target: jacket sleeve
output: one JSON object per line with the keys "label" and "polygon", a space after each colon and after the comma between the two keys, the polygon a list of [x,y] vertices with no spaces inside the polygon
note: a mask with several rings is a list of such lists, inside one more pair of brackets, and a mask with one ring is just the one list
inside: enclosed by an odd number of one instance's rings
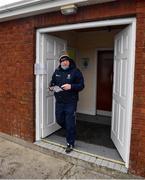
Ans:
{"label": "jacket sleeve", "polygon": [[74,81],[75,82],[71,84],[71,90],[78,91],[82,91],[80,90],[84,89],[84,79],[82,74],[78,68],[77,70],[74,75],[75,75]]}

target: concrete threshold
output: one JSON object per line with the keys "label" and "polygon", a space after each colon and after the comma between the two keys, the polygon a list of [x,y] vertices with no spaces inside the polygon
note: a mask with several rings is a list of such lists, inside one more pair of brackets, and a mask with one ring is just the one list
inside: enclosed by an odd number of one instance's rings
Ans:
{"label": "concrete threshold", "polygon": [[56,157],[65,159],[65,160],[70,162],[71,163],[86,167],[91,168],[99,168],[103,169],[114,170],[119,172],[126,173],[128,172],[128,170],[125,166],[124,162],[118,161],[112,159],[106,158],[102,156],[99,156],[95,154],[87,153],[89,152],[80,151],[74,148],[74,149],[71,153],[67,154],[65,152],[65,146],[45,139],[41,139],[43,140],[33,143],[35,144],[42,148],[47,149]]}
{"label": "concrete threshold", "polygon": [[89,154],[87,154],[83,152],[78,152],[75,148],[70,154],[66,154],[64,148],[64,146],[51,142],[46,141],[44,140],[38,141],[34,143],[28,142],[17,137],[11,136],[0,132],[0,137],[18,144],[23,146],[40,152],[59,159],[65,160],[65,161],[75,165],[82,166],[82,167],[98,171],[98,172],[108,174],[112,176],[113,175],[118,177],[122,177],[122,175],[126,177],[126,175],[128,177],[127,171],[128,171],[126,167],[124,165],[117,162],[113,162],[108,159],[108,160]]}

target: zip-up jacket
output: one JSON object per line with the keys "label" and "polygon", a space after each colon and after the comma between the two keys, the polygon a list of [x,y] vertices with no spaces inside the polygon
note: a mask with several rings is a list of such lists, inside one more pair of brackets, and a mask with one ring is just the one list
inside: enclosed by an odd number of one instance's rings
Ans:
{"label": "zip-up jacket", "polygon": [[70,63],[69,68],[65,70],[61,68],[61,66],[58,67],[55,71],[52,76],[52,79],[49,86],[54,86],[56,85],[60,87],[65,84],[69,84],[71,85],[71,89],[69,90],[64,90],[56,93],[56,92],[54,93],[56,100],[56,102],[61,103],[76,103],[78,100],[78,95],[79,91],[81,91],[84,87],[84,80],[83,76],[81,72],[76,66],[75,62],[71,59],[69,61]]}

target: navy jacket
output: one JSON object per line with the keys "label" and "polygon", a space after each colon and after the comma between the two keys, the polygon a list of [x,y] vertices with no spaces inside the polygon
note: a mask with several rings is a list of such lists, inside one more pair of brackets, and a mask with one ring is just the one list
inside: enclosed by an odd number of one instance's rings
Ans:
{"label": "navy jacket", "polygon": [[56,100],[56,102],[61,103],[76,103],[78,100],[78,95],[79,91],[81,91],[84,87],[84,79],[82,74],[79,69],[76,68],[76,66],[75,62],[71,59],[70,60],[70,65],[68,69],[67,70],[63,70],[60,65],[53,74],[52,79],[50,83],[50,87],[56,85],[60,87],[65,84],[71,84],[71,89],[69,90],[64,90],[56,93],[56,92],[54,93]]}

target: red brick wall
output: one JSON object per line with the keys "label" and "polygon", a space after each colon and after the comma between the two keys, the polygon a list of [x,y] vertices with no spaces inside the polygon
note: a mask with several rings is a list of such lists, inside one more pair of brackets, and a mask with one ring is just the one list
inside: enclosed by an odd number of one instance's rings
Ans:
{"label": "red brick wall", "polygon": [[33,69],[35,61],[35,34],[37,28],[56,25],[74,23],[106,19],[135,16],[137,17],[137,36],[136,53],[134,93],[133,114],[133,119],[131,140],[130,171],[136,174],[145,176],[145,104],[145,2],[140,0],[118,0],[117,2],[101,4],[88,7],[79,8],[77,14],[69,17],[61,15],[60,12],[56,12],[49,14],[39,15],[27,18],[5,22],[0,24],[0,70],[1,74],[0,83],[0,131],[11,135],[19,137],[32,142],[35,140],[35,78]]}
{"label": "red brick wall", "polygon": [[34,48],[34,31],[32,21],[27,19],[24,19],[0,24],[0,70],[1,74],[0,83],[0,131],[15,136],[17,136],[29,141],[34,141],[34,114],[35,110],[34,105],[34,84],[33,65],[35,61],[34,54],[35,53]]}
{"label": "red brick wall", "polygon": [[133,113],[131,142],[130,159],[130,171],[136,174],[141,175],[145,177],[145,0],[144,2],[138,1],[137,7],[136,12],[137,10],[137,26],[136,47],[136,53],[135,72],[134,93]]}

